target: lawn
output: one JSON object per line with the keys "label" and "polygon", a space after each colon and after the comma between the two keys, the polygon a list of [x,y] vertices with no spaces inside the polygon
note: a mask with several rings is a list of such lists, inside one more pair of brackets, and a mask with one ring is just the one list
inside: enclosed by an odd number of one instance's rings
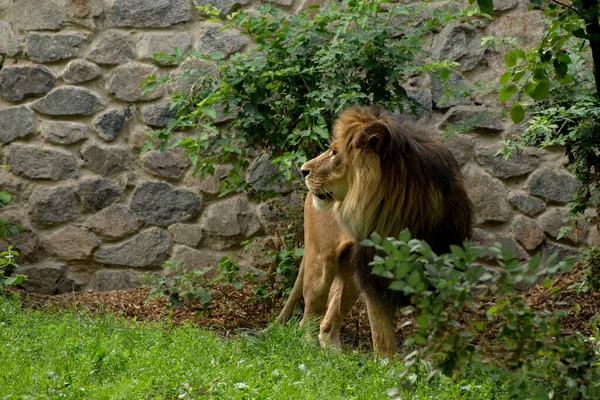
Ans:
{"label": "lawn", "polygon": [[[295,325],[285,326],[271,325],[266,331],[256,334],[238,334],[231,340],[189,324],[181,326],[165,324],[132,322],[109,314],[102,315],[58,310],[51,312],[22,308],[19,300],[0,295],[0,399],[42,398],[95,399],[176,399],[199,398],[230,399],[385,399],[393,395],[403,368],[401,363],[374,359],[371,355],[356,351],[322,350]],[[508,375],[495,371],[470,372],[465,381],[455,383],[442,376],[425,382],[425,373],[414,373],[416,383],[411,393],[401,398],[420,399],[496,399],[507,398],[504,388]]]}

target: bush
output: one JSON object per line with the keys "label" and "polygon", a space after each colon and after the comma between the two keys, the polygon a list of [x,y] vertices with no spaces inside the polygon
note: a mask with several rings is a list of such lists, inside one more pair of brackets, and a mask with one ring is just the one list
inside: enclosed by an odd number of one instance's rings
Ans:
{"label": "bush", "polygon": [[[13,274],[13,271],[18,268],[18,266],[15,261],[15,257],[20,255],[10,244],[5,251],[0,252],[0,292],[2,292],[3,288],[10,285],[17,285],[24,281],[28,276],[21,274]],[[13,234],[20,231],[20,227],[9,225],[9,220],[0,217],[0,239],[4,237],[8,234]],[[4,206],[9,203],[12,199],[11,195],[5,191],[0,191],[0,205]]]}

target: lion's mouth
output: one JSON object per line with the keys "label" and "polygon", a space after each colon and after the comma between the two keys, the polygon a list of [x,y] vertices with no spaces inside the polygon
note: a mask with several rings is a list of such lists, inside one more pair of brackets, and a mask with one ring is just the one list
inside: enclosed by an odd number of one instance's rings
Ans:
{"label": "lion's mouth", "polygon": [[325,193],[315,193],[315,196],[322,201],[331,200],[333,199],[333,193],[329,192]]}

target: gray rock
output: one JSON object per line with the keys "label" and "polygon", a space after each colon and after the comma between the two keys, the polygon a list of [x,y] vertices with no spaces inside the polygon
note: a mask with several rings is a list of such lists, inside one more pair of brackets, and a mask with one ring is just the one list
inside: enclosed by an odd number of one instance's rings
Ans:
{"label": "gray rock", "polygon": [[77,84],[89,81],[101,76],[102,72],[100,68],[95,64],[84,60],[74,60],[69,63],[66,67],[62,74],[62,77],[65,82],[69,84]]}
{"label": "gray rock", "polygon": [[191,247],[197,247],[200,243],[203,237],[202,231],[202,227],[195,224],[191,224],[178,223],[171,225],[168,229],[174,241],[178,243],[184,244]]}
{"label": "gray rock", "polygon": [[92,123],[95,130],[101,138],[107,141],[111,141],[115,139],[125,126],[126,122],[131,119],[132,115],[130,108],[127,107],[122,109],[111,109],[104,112],[95,117]]}
{"label": "gray rock", "polygon": [[99,64],[113,65],[118,64],[123,64],[134,58],[133,46],[126,33],[115,31],[105,31],[96,41],[93,48],[89,53],[87,58]]}
{"label": "gray rock", "polygon": [[405,114],[417,120],[431,115],[433,106],[432,94],[430,90],[418,88],[405,88],[408,98],[414,102],[412,105],[408,104],[406,106],[404,114]]}
{"label": "gray rock", "polygon": [[42,242],[44,248],[48,254],[62,260],[84,260],[91,256],[93,250],[101,243],[99,239],[85,228],[74,226],[68,226],[44,238]]}
{"label": "gray rock", "polygon": [[[496,236],[489,236],[484,230],[475,228],[471,240],[471,242],[479,246],[487,248],[492,246],[498,243],[505,249],[511,250],[513,257],[521,261],[528,259],[527,254],[513,238],[504,235]],[[495,255],[492,251],[485,250],[480,255],[479,259],[490,262],[496,259]]]}
{"label": "gray rock", "polygon": [[158,61],[153,58],[155,54],[163,53],[166,56],[174,54],[174,48],[180,48],[184,54],[188,53],[192,48],[193,42],[194,40],[192,34],[184,31],[185,32],[159,33],[152,32],[143,34],[137,44],[137,49],[138,59],[145,60],[156,61],[160,64],[165,65],[173,65],[178,62]]}
{"label": "gray rock", "polygon": [[57,294],[59,283],[63,276],[66,270],[66,265],[63,263],[51,261],[45,261],[37,263],[21,266],[18,271],[19,273],[27,275],[27,279],[19,285],[27,291],[45,294]]}
{"label": "gray rock", "polygon": [[146,93],[143,93],[144,89],[139,86],[145,78],[152,75],[159,76],[159,72],[156,67],[134,62],[131,62],[117,67],[111,74],[108,80],[108,91],[114,94],[118,99],[130,102],[154,100],[161,97],[165,94],[165,90],[163,86],[157,86]]}
{"label": "gray rock", "polygon": [[78,175],[77,160],[70,152],[40,147],[35,145],[15,144],[10,145],[8,152],[7,162],[11,165],[11,171],[15,175],[33,179],[40,179],[63,180],[76,178]]}
{"label": "gray rock", "polygon": [[167,226],[177,222],[182,222],[194,217],[199,210],[202,204],[201,197],[187,190],[176,189],[167,183],[154,181],[147,181],[138,186],[132,196],[130,207],[140,219],[149,224],[162,225]]}
{"label": "gray rock", "polygon": [[64,6],[66,11],[67,16],[72,23],[86,27],[93,31],[97,28],[96,20],[103,14],[103,0],[80,0],[72,1],[74,0],[66,2]]}
{"label": "gray rock", "polygon": [[23,138],[36,132],[37,126],[37,120],[34,112],[25,106],[19,106],[0,109],[0,143],[8,143],[20,138]]}
{"label": "gray rock", "polygon": [[522,216],[518,216],[513,223],[512,231],[513,233],[513,237],[527,250],[534,250],[544,242],[544,234],[538,223],[531,219]]}
{"label": "gray rock", "polygon": [[9,23],[5,21],[0,21],[0,54],[5,55],[9,57],[13,57],[18,54],[19,50],[19,42],[11,27]]}
{"label": "gray rock", "polygon": [[62,186],[53,188],[40,190],[36,191],[32,196],[29,203],[30,208],[29,210],[32,220],[37,223],[43,225],[52,225],[72,220],[75,209],[75,194],[72,188],[67,186]]}
{"label": "gray rock", "polygon": [[206,235],[207,244],[212,248],[220,250],[234,246],[239,245],[240,241],[252,237],[261,231],[261,226],[256,215],[255,208],[249,202],[246,196],[241,195],[211,204],[205,211],[201,219],[201,224]]}
{"label": "gray rock", "polygon": [[140,159],[142,166],[153,174],[171,179],[179,179],[191,164],[191,162],[185,154],[185,149],[180,147],[172,147],[164,151],[154,150],[147,152],[140,156]]}
{"label": "gray rock", "polygon": [[142,286],[143,280],[139,275],[141,274],[130,271],[101,270],[101,271],[96,272],[92,278],[92,290],[102,292],[116,290],[122,290]]}
{"label": "gray rock", "polygon": [[153,127],[167,127],[170,120],[176,118],[176,109],[171,110],[170,104],[166,103],[161,103],[159,104],[155,104],[145,105],[141,107],[141,114],[143,122],[147,125]]}
{"label": "gray rock", "polygon": [[114,203],[119,201],[123,195],[123,190],[119,185],[115,184],[104,178],[87,178],[78,181],[77,193],[80,198],[83,210],[87,212],[94,212],[105,208]]}
{"label": "gray rock", "polygon": [[170,246],[169,234],[164,230],[157,228],[151,228],[143,232],[124,242],[113,245],[101,245],[94,253],[94,261],[104,264],[135,267],[147,267],[160,266],[168,257]]}
{"label": "gray rock", "polygon": [[27,98],[42,96],[51,91],[54,87],[56,83],[56,78],[52,72],[46,68],[41,66],[17,66],[15,67],[5,67],[0,70],[0,95],[13,102],[21,101]]}
{"label": "gray rock", "polygon": [[509,199],[510,203],[518,209],[525,214],[530,216],[534,216],[545,210],[546,206],[542,200],[530,196],[524,195],[520,195],[512,195]]}
{"label": "gray rock", "polygon": [[200,37],[197,44],[197,48],[202,54],[209,55],[217,51],[223,52],[224,56],[228,56],[241,50],[250,41],[245,37],[230,29],[221,31],[218,30],[222,28],[222,24],[206,24],[203,34]]}
{"label": "gray rock", "polygon": [[192,20],[191,3],[185,0],[157,0],[150,2],[143,0],[109,0],[107,5],[106,14],[107,25],[110,27],[134,27],[138,28],[157,27],[167,27],[178,23]]}
{"label": "gray rock", "polygon": [[287,193],[291,191],[291,184],[285,180],[285,177],[281,174],[276,166],[272,164],[270,159],[267,154],[263,154],[250,165],[248,174],[246,181],[251,187],[255,191],[267,192],[272,191],[279,193]]}
{"label": "gray rock", "polygon": [[295,214],[301,214],[303,207],[302,201],[299,197],[292,194],[289,198],[283,197],[270,199],[260,204],[257,208],[257,215],[259,220],[267,232],[273,233],[290,223]]}
{"label": "gray rock", "polygon": [[267,1],[263,0],[263,2],[267,2],[280,5],[286,7],[288,7],[292,5],[293,4],[293,0],[279,0]]}
{"label": "gray rock", "polygon": [[469,84],[463,79],[461,75],[453,71],[452,70],[450,77],[444,84],[438,75],[431,75],[431,85],[432,99],[435,107],[439,109],[445,109],[456,106],[463,105],[467,105],[471,104],[471,100],[465,93],[465,89],[469,87]]}
{"label": "gray rock", "polygon": [[475,140],[471,137],[466,135],[460,134],[456,134],[452,136],[444,139],[444,143],[450,151],[457,161],[459,166],[463,166],[471,160],[473,156],[473,151]]}
{"label": "gray rock", "polygon": [[573,244],[584,243],[589,230],[587,223],[581,218],[575,221],[569,223],[564,221],[570,214],[568,209],[553,208],[549,210],[540,217],[539,221],[545,233],[554,240],[556,240],[562,228],[566,226],[571,226],[571,229],[565,233],[560,240],[560,241]]}
{"label": "gray rock", "polygon": [[77,115],[87,115],[92,114],[104,108],[103,102],[99,96],[90,90],[79,87],[68,86],[55,89],[43,98],[33,103],[32,108],[43,114],[60,116]]}
{"label": "gray rock", "polygon": [[210,197],[215,197],[219,192],[220,186],[220,182],[227,177],[227,176],[232,169],[232,167],[228,165],[215,165],[214,175],[207,174],[202,178],[192,170],[191,169],[185,177],[183,183],[187,186],[195,189]]}
{"label": "gray rock", "polygon": [[66,20],[66,17],[63,6],[63,2],[59,0],[14,0],[15,5],[13,8],[16,25],[21,30],[47,30],[58,31]]}
{"label": "gray rock", "polygon": [[501,179],[505,179],[517,177],[525,175],[535,170],[540,163],[537,152],[529,149],[522,152],[520,154],[514,153],[506,160],[503,155],[496,155],[497,149],[480,148],[476,150],[476,156],[477,160],[483,168],[494,176]]}
{"label": "gray rock", "polygon": [[95,172],[104,176],[113,176],[130,168],[131,164],[131,156],[127,148],[121,147],[115,147],[103,146],[92,142],[88,142],[81,148],[81,153],[88,166]]}
{"label": "gray rock", "polygon": [[222,258],[229,254],[225,252],[220,252],[213,250],[204,248],[199,250],[180,245],[174,246],[172,259],[175,260],[180,261],[180,267],[184,270],[188,271],[193,269],[198,270],[203,270],[209,268],[216,268]]}
{"label": "gray rock", "polygon": [[40,130],[46,141],[56,144],[67,145],[75,143],[88,138],[90,134],[91,130],[88,125],[81,123],[53,121],[44,121],[40,126]]}
{"label": "gray rock", "polygon": [[90,273],[86,271],[67,271],[59,282],[58,288],[57,290],[58,294],[66,293],[70,293],[84,290],[87,286],[90,279]]}
{"label": "gray rock", "polygon": [[26,41],[26,52],[30,60],[34,62],[45,63],[68,59],[80,56],[81,51],[80,47],[84,40],[83,36],[72,34],[49,34],[33,32],[28,34]]}
{"label": "gray rock", "polygon": [[503,131],[504,128],[500,120],[493,115],[484,108],[480,107],[462,106],[456,106],[447,112],[439,125],[439,129],[443,130],[447,128],[452,127],[484,134],[495,134]]}
{"label": "gray rock", "polygon": [[[19,261],[25,260],[29,261],[33,261],[37,258],[36,255],[40,243],[38,234],[36,232],[32,227],[26,225],[22,227],[22,231],[7,234],[5,238],[8,244],[12,245],[19,251]],[[15,221],[10,220],[10,224],[22,224],[22,219]],[[1,252],[7,249],[0,244]]]}
{"label": "gray rock", "polygon": [[579,250],[564,246],[554,243],[547,241],[542,247],[542,256],[545,264],[547,263],[552,255],[556,255],[555,263],[562,261],[567,257],[575,257],[575,261],[581,256],[581,252]]}
{"label": "gray rock", "polygon": [[481,45],[481,40],[476,30],[470,24],[456,23],[450,23],[444,27],[440,33],[436,35],[433,41],[431,51],[432,55],[435,59],[444,60],[457,61],[461,64],[459,68],[463,71],[467,71],[471,70],[483,59],[484,53],[484,49]]}
{"label": "gray rock", "polygon": [[493,10],[494,12],[505,11],[509,10],[517,6],[519,2],[519,0],[494,0],[493,3]]}
{"label": "gray rock", "polygon": [[209,76],[217,74],[218,70],[215,62],[206,60],[199,60],[195,58],[188,58],[177,68],[169,74],[170,80],[166,83],[172,92],[186,92],[191,90],[197,80],[205,75],[209,75]]}
{"label": "gray rock", "polygon": [[581,184],[567,172],[561,169],[540,168],[531,174],[527,182],[528,188],[530,194],[548,200],[559,203],[568,203],[572,198],[573,193]]}
{"label": "gray rock", "polygon": [[[194,0],[195,5],[202,7],[210,4],[211,6],[215,7],[220,10],[219,17],[223,18],[237,10],[249,4],[251,0],[211,0],[213,1],[205,0]],[[288,7],[291,3],[291,0],[282,0],[285,2],[289,2],[290,4],[287,4]],[[275,3],[285,5],[278,2]]]}
{"label": "gray rock", "polygon": [[504,222],[508,220],[510,215],[510,209],[508,202],[506,189],[501,181],[473,169],[469,169],[465,175],[465,184],[469,197],[474,204],[475,218],[476,224],[481,224],[487,222]]}
{"label": "gray rock", "polygon": [[126,207],[120,204],[113,204],[87,219],[87,225],[91,230],[98,234],[112,239],[124,237],[137,231],[140,225],[135,213]]}

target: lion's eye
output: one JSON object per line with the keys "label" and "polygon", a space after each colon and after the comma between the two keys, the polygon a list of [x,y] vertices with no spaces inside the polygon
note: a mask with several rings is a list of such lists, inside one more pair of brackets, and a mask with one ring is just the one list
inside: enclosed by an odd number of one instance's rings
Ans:
{"label": "lion's eye", "polygon": [[331,152],[331,156],[333,157],[337,155],[337,151],[332,149]]}

